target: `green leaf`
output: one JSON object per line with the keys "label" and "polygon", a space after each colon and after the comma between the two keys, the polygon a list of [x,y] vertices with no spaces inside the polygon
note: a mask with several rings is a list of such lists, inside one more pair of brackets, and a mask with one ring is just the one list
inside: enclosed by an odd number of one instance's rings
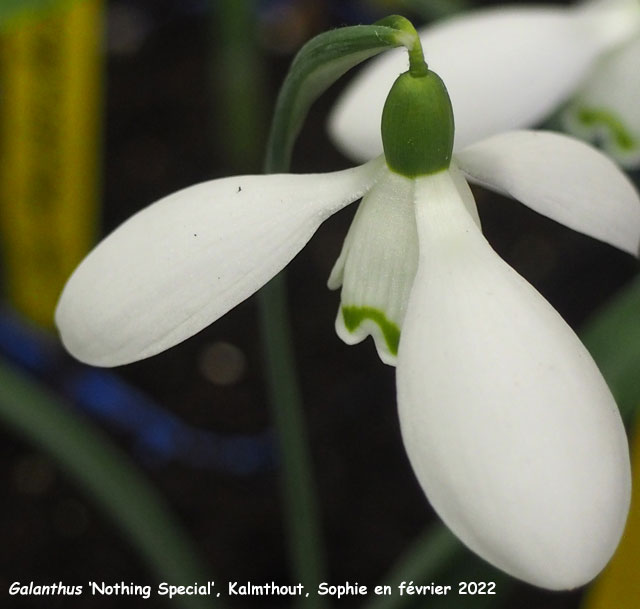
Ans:
{"label": "green leaf", "polygon": [[580,333],[582,340],[594,358],[607,382],[618,404],[623,418],[628,425],[633,419],[636,411],[640,405],[640,275],[628,286],[619,292],[606,306],[593,316]]}
{"label": "green leaf", "polygon": [[[404,45],[409,46],[411,36],[404,28],[400,29],[386,25],[362,25],[342,28],[323,33],[308,42],[299,52],[294,60],[279,94],[272,124],[265,164],[265,173],[276,173],[288,171],[293,146],[310,106],[318,96],[346,72],[361,62],[387,49]],[[384,23],[394,23],[386,19]]]}
{"label": "green leaf", "polygon": [[[192,544],[161,498],[141,472],[136,469],[126,456],[95,428],[72,411],[68,404],[38,386],[22,374],[0,360],[0,417],[2,421],[22,435],[31,443],[51,455],[66,472],[71,475],[121,529],[160,578],[171,585],[186,585],[215,579],[198,560]],[[222,607],[221,602],[214,603],[206,596],[177,596],[173,601],[184,609],[208,609],[213,606]]]}

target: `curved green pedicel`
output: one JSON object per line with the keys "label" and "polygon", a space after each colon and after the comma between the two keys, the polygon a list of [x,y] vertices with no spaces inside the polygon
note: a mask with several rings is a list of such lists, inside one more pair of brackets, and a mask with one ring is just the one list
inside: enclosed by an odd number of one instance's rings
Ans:
{"label": "curved green pedicel", "polygon": [[392,171],[409,178],[414,178],[439,172],[449,167],[452,154],[454,134],[454,119],[450,100],[444,84],[438,75],[428,69],[422,60],[422,64],[413,65],[409,72],[400,75],[392,87],[385,103],[382,118],[382,137],[385,156],[387,164]]}
{"label": "curved green pedicel", "polygon": [[412,23],[404,17],[399,15],[392,15],[378,21],[375,25],[385,26],[393,29],[398,32],[397,37],[399,42],[405,46],[409,54],[410,71],[414,76],[427,74],[428,69],[424,59],[422,47],[419,36]]}
{"label": "curved green pedicel", "polygon": [[621,150],[627,151],[631,151],[639,147],[640,143],[625,127],[623,123],[614,113],[609,110],[598,108],[580,108],[577,112],[578,121],[583,125],[590,128],[601,126],[606,127],[612,136],[615,143]]}
{"label": "curved green pedicel", "polygon": [[380,310],[372,307],[348,306],[342,306],[341,308],[345,326],[349,332],[353,332],[367,319],[376,323],[381,329],[387,347],[392,355],[397,355],[400,336],[400,329],[396,324],[388,320],[384,313]]}

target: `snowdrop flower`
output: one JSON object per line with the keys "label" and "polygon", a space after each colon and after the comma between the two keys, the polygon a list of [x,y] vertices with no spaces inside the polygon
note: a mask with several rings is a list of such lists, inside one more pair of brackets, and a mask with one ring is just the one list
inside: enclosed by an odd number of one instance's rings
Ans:
{"label": "snowdrop flower", "polygon": [[330,279],[330,287],[343,289],[336,325],[339,335],[350,344],[371,335],[383,361],[397,364],[397,395],[403,439],[418,480],[436,511],[465,544],[494,565],[521,579],[550,589],[573,588],[593,578],[611,557],[624,527],[629,502],[630,478],[627,440],[617,407],[593,360],[569,327],[537,291],[497,256],[483,236],[467,176],[573,228],[637,255],[640,241],[640,202],[632,186],[612,162],[588,146],[562,135],[521,131],[502,134],[468,147],[452,161],[453,117],[448,96],[440,78],[414,57],[410,69],[393,84],[382,118],[384,155],[359,167],[329,174],[242,176],[214,180],[174,193],[136,214],[99,244],[78,267],[64,289],[55,315],[65,347],[79,359],[98,366],[114,366],[152,356],[197,333],[261,287],[296,255],[326,218],[357,199],[363,198]]}
{"label": "snowdrop flower", "polygon": [[[436,23],[420,30],[420,37],[428,55],[430,65],[446,82],[456,117],[456,150],[496,133],[538,124],[564,103],[572,99],[563,115],[564,128],[588,141],[598,141],[611,156],[627,167],[640,167],[640,2],[636,0],[591,0],[566,7],[547,5],[508,5],[470,11]],[[399,51],[392,51],[373,60],[348,86],[337,103],[328,124],[331,136],[345,154],[358,161],[369,159],[383,151],[378,126],[387,91],[399,73],[406,69],[406,59]]]}

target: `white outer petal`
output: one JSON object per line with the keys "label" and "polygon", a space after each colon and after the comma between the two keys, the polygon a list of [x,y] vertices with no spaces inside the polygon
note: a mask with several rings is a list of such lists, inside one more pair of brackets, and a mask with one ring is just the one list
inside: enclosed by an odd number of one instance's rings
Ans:
{"label": "white outer petal", "polygon": [[198,332],[255,292],[285,266],[308,241],[321,223],[334,212],[362,196],[374,183],[383,160],[377,159],[364,166],[330,174],[243,176],[220,179],[196,185],[174,193],[137,213],[101,242],[77,268],[65,287],[56,310],[56,323],[66,348],[81,361],[100,366],[115,366],[146,358],[169,348]]}
{"label": "white outer petal", "polygon": [[420,244],[419,267],[404,323],[397,365],[398,404],[403,438],[410,459],[423,490],[445,523],[474,551],[499,568],[530,583],[550,589],[574,588],[590,580],[602,569],[614,551],[624,527],[630,496],[630,473],[627,440],[615,402],[589,354],[560,316],[533,288],[494,253],[469,216],[447,174],[417,180],[417,221]]}
{"label": "white outer petal", "polygon": [[[419,30],[427,63],[443,80],[451,98],[455,120],[455,147],[459,149],[482,138],[510,129],[535,125],[548,115],[557,105],[566,100],[584,78],[597,56],[622,36],[622,32],[612,40],[609,30],[598,27],[604,20],[598,11],[581,11],[558,7],[517,7],[509,6],[464,13]],[[383,106],[388,92],[396,77],[408,68],[407,51],[397,49],[372,60],[351,82],[340,97],[329,120],[329,133],[345,155],[363,161],[381,153],[380,123]]]}
{"label": "white outer petal", "polygon": [[610,244],[637,257],[640,249],[640,197],[627,176],[607,157],[592,147],[574,138],[556,133],[540,131],[515,131],[494,136],[467,148],[456,155],[456,163],[472,181],[516,199],[537,212],[580,232]]}

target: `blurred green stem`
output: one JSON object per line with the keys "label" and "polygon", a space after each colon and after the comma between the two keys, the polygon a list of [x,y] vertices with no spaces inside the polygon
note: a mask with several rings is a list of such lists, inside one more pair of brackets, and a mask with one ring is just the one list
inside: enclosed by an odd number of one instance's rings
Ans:
{"label": "blurred green stem", "polygon": [[285,501],[290,550],[294,563],[296,579],[304,584],[311,596],[299,602],[305,607],[325,607],[325,602],[322,597],[315,596],[315,592],[325,573],[324,556],[315,491],[300,389],[298,383],[291,329],[288,312],[285,276],[281,273],[259,292],[260,318],[263,336],[263,345],[269,391],[280,442],[284,497]]}
{"label": "blurred green stem", "polygon": [[[196,558],[196,552],[182,528],[175,520],[159,495],[145,478],[124,455],[94,428],[71,410],[69,406],[0,360],[0,416],[3,421],[33,444],[49,453],[95,500],[120,528],[162,580],[175,585],[186,585],[214,579]],[[185,609],[207,609],[213,606],[222,607],[222,603],[203,596],[179,596],[174,602]]]}
{"label": "blurred green stem", "polygon": [[[310,597],[296,597],[300,606],[312,609],[326,606],[324,599],[314,593],[324,574],[324,556],[300,389],[297,377],[287,302],[285,274],[281,273],[259,292],[259,313],[268,391],[279,442],[285,517],[294,581],[304,584]],[[221,55],[212,63],[221,71],[215,81],[223,107],[221,115],[225,118],[216,125],[222,136],[216,139],[224,142],[226,157],[234,171],[244,173],[257,171],[264,148],[265,130],[264,104],[257,101],[268,99],[259,55],[254,34],[256,9],[254,0],[225,0],[212,3],[216,49]]]}
{"label": "blurred green stem", "polygon": [[240,173],[257,173],[261,167],[266,136],[267,114],[265,104],[258,101],[268,99],[266,89],[263,65],[257,44],[255,16],[257,11],[256,0],[211,0],[212,30],[211,68],[214,98],[222,107],[217,114],[220,118],[214,125],[214,142],[221,142],[227,164],[234,171]]}

